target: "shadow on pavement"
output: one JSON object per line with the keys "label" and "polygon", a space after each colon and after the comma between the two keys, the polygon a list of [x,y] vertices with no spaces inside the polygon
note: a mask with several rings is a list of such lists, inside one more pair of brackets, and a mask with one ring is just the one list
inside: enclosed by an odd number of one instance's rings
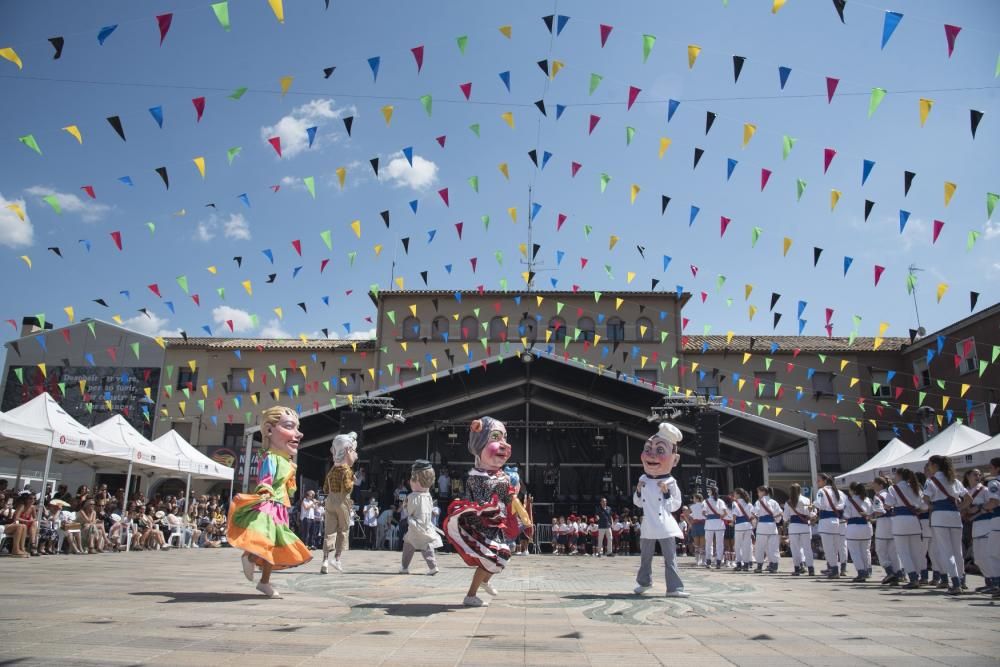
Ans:
{"label": "shadow on pavement", "polygon": [[410,603],[373,603],[353,605],[353,609],[380,609],[385,610],[386,614],[390,616],[411,617],[423,617],[465,609],[465,605],[457,604],[448,605],[444,604]]}
{"label": "shadow on pavement", "polygon": [[223,593],[201,592],[157,592],[150,591],[146,592],[133,592],[128,594],[135,596],[148,596],[170,598],[160,603],[219,603],[244,601],[253,599],[264,600],[269,599],[258,593]]}

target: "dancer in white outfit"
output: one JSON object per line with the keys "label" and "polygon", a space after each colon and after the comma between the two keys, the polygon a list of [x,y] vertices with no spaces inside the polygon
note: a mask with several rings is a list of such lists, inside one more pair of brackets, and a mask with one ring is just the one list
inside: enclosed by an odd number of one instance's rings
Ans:
{"label": "dancer in white outfit", "polygon": [[931,504],[931,524],[940,564],[945,569],[951,584],[947,592],[952,595],[960,595],[964,585],[964,556],[962,546],[962,528],[961,511],[967,509],[971,502],[971,498],[965,488],[955,477],[953,464],[948,457],[936,455],[930,458],[925,466],[925,472],[929,478],[923,489],[924,498]]}
{"label": "dancer in white outfit", "polygon": [[757,561],[755,573],[760,573],[765,559],[768,565],[768,573],[774,573],[778,572],[779,552],[779,540],[777,522],[782,521],[782,511],[777,502],[770,498],[770,489],[765,486],[759,486],[757,490],[758,500],[755,504],[753,510],[757,521],[756,534],[755,557]]}
{"label": "dancer in white outfit", "polygon": [[752,550],[753,546],[752,540],[753,526],[753,512],[748,492],[741,488],[737,488],[734,492],[735,498],[732,511],[735,518],[735,558],[736,564],[735,571],[749,572],[753,558]]}
{"label": "dancer in white outfit", "polygon": [[964,474],[963,481],[972,500],[969,509],[962,517],[971,524],[971,532],[972,540],[971,557],[982,573],[986,581],[985,585],[976,592],[984,592],[992,587],[991,583],[996,574],[993,569],[993,564],[988,548],[988,542],[991,530],[990,525],[993,513],[984,509],[989,497],[988,488],[981,483],[982,475],[979,469],[971,469]]}
{"label": "dancer in white outfit", "polygon": [[846,520],[846,540],[851,560],[855,565],[857,575],[852,581],[856,583],[864,583],[871,574],[871,541],[873,533],[869,518],[872,513],[872,503],[866,496],[866,490],[864,484],[856,482],[850,485],[850,493],[845,506],[844,516]]}
{"label": "dancer in white outfit", "polygon": [[706,542],[705,561],[706,568],[710,568],[714,559],[716,568],[721,570],[724,551],[724,543],[725,523],[729,514],[728,509],[724,501],[719,498],[717,488],[708,488],[708,497],[702,504],[706,520],[705,527],[705,538]]}
{"label": "dancer in white outfit", "polygon": [[826,573],[829,578],[836,578],[840,575],[841,567],[840,559],[841,549],[840,518],[846,502],[846,496],[838,490],[832,476],[825,474],[820,474],[817,479],[817,488],[816,499],[814,504],[818,510],[818,526],[828,567]]}
{"label": "dancer in white outfit", "polygon": [[918,575],[926,566],[926,549],[919,516],[926,508],[914,473],[907,469],[901,468],[896,471],[896,483],[888,491],[886,505],[892,508],[892,529],[896,551],[901,561],[902,572],[897,572],[883,580],[883,584],[896,585],[904,575],[910,579],[905,588],[911,589],[919,587]]}
{"label": "dancer in white outfit", "polygon": [[788,535],[789,547],[793,562],[793,576],[800,576],[807,571],[810,576],[815,575],[814,562],[811,540],[811,525],[816,517],[807,498],[801,495],[801,485],[795,483],[790,486],[789,493],[789,498],[784,505],[783,516]]}
{"label": "dancer in white outfit", "polygon": [[897,573],[902,569],[893,537],[892,524],[892,506],[886,504],[889,493],[890,482],[885,477],[879,476],[874,479],[873,484],[875,495],[872,500],[873,512],[875,519],[875,549],[876,555],[886,574],[881,583],[886,584],[897,578]]}

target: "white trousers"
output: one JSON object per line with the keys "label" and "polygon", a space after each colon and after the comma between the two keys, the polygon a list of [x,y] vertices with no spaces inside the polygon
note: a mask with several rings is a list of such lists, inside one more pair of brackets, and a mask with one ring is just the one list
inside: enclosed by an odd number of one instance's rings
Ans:
{"label": "white trousers", "polygon": [[754,555],[758,565],[762,564],[766,559],[768,564],[778,564],[779,560],[779,536],[775,534],[758,534],[756,538],[756,543],[754,549]]}
{"label": "white trousers", "polygon": [[894,572],[900,569],[901,565],[900,560],[899,551],[894,537],[886,538],[875,537],[875,549],[880,565],[884,568],[887,573]]}
{"label": "white trousers", "polygon": [[896,535],[893,539],[896,551],[901,562],[903,571],[907,573],[920,573],[926,566],[926,542],[920,534],[913,535]]}
{"label": "white trousers", "polygon": [[830,567],[838,566],[843,562],[847,562],[841,560],[841,547],[844,539],[839,533],[821,533],[821,539],[827,563]]}
{"label": "white trousers", "polygon": [[752,530],[735,531],[735,559],[737,563],[751,564],[753,558],[752,549]]}
{"label": "white trousers", "polygon": [[944,569],[944,573],[953,579],[964,577],[964,556],[962,546],[962,528],[958,527],[953,528],[932,526],[934,541],[938,551],[939,565]]}
{"label": "white trousers", "polygon": [[931,570],[936,573],[940,573],[944,571],[940,562],[939,553],[932,533],[930,538],[925,536],[923,542],[923,561],[925,569],[928,556],[931,564]]}
{"label": "white trousers", "polygon": [[852,561],[858,574],[866,573],[871,570],[872,564],[870,542],[870,538],[858,539],[847,539],[846,544]]}
{"label": "white trousers", "polygon": [[813,567],[814,563],[810,533],[789,533],[788,537],[789,541],[789,547],[792,555],[793,563],[796,567],[800,566]]}
{"label": "white trousers", "polygon": [[1000,530],[994,530],[989,533],[987,544],[987,549],[992,565],[992,576],[995,578],[1000,578]]}
{"label": "white trousers", "polygon": [[713,561],[722,561],[724,553],[724,529],[722,530],[706,530],[706,563],[710,564]]}
{"label": "white trousers", "polygon": [[989,551],[988,541],[991,533],[987,533],[984,535],[973,539],[972,544],[972,557],[974,561],[980,569],[984,577],[993,578],[998,573],[994,570],[993,559]]}
{"label": "white trousers", "polygon": [[594,553],[598,555],[602,554],[602,547],[604,548],[603,555],[609,555],[613,554],[613,537],[611,528],[599,528],[597,542],[594,547]]}

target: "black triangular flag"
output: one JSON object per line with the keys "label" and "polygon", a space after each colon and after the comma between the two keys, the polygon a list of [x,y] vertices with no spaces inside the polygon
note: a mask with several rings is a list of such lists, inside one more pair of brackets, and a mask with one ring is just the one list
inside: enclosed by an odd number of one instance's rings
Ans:
{"label": "black triangular flag", "polygon": [[700,160],[704,152],[705,151],[701,148],[696,147],[694,150],[693,169],[697,167]]}
{"label": "black triangular flag", "polygon": [[538,167],[537,154],[536,150],[534,149],[533,149],[528,152],[528,155],[531,160],[536,167]]}
{"label": "black triangular flag", "polygon": [[813,247],[814,264],[814,268],[817,264],[823,251],[823,249],[819,247]]}
{"label": "black triangular flag", "polygon": [[707,111],[706,115],[705,134],[708,134],[715,121],[717,116],[715,112]]}
{"label": "black triangular flag", "polygon": [[272,273],[268,275],[266,282],[269,283],[274,283],[276,279],[277,274],[276,273]]}
{"label": "black triangular flag", "polygon": [[846,4],[846,0],[833,0],[833,3],[840,19],[845,24],[844,12]]}
{"label": "black triangular flag", "polygon": [[553,27],[553,23],[554,15],[548,15],[542,17],[542,18],[549,32],[552,33]]}
{"label": "black triangular flag", "polygon": [[240,269],[242,265],[242,256],[237,256],[233,257],[233,259],[237,264],[237,265]]}
{"label": "black triangular flag", "polygon": [[166,167],[159,167],[154,170],[159,174],[165,185],[166,189],[169,189],[169,180],[167,171]]}
{"label": "black triangular flag", "polygon": [[47,249],[51,251],[55,254],[61,258],[62,258],[62,256],[61,251],[59,247],[48,247]]}
{"label": "black triangular flag", "polygon": [[428,284],[428,271],[425,270],[420,272],[420,275],[426,287]]}
{"label": "black triangular flag", "polygon": [[109,307],[108,305],[103,298],[100,298],[92,300],[96,303],[104,307]]}
{"label": "black triangular flag", "polygon": [[918,333],[919,332],[915,329],[910,329],[908,330],[910,342],[912,344],[915,340]]}
{"label": "black triangular flag", "polygon": [[645,257],[645,247],[640,245],[637,245],[637,250],[642,258],[644,259]]}
{"label": "black triangular flag", "polygon": [[864,209],[864,220],[867,221],[874,206],[876,203],[870,200],[865,200]]}
{"label": "black triangular flag", "polygon": [[904,197],[908,194],[915,176],[915,172],[908,171],[904,171]]}
{"label": "black triangular flag", "polygon": [[533,243],[532,254],[532,259],[535,259],[537,257],[537,253],[539,252],[541,245],[537,243]]}
{"label": "black triangular flag", "polygon": [[370,163],[377,178],[379,175],[379,159],[378,157],[370,159]]}
{"label": "black triangular flag", "polygon": [[[322,328],[321,331],[324,335],[325,338],[329,338],[329,330],[326,328]],[[320,363],[322,363],[325,371],[325,361],[324,361]]]}
{"label": "black triangular flag", "polygon": [[771,328],[775,329],[777,326],[782,316],[782,314],[777,312],[773,314],[773,327]]}
{"label": "black triangular flag", "polygon": [[300,302],[297,304],[305,313],[309,312],[307,310],[306,303],[304,302]]}
{"label": "black triangular flag", "polygon": [[979,293],[975,291],[970,291],[970,312],[975,310],[979,297]]}
{"label": "black triangular flag", "polygon": [[655,290],[660,281],[657,279],[653,278],[652,280],[651,278],[651,291]]}
{"label": "black triangular flag", "polygon": [[738,82],[739,77],[744,65],[745,61],[745,57],[741,56],[737,56],[733,55],[734,78],[734,82]]}
{"label": "black triangular flag", "polygon": [[977,129],[982,118],[984,114],[980,111],[972,109],[970,109],[971,132],[974,139],[975,139]]}
{"label": "black triangular flag", "polygon": [[670,197],[665,195],[661,195],[661,215],[663,215],[671,199]]}
{"label": "black triangular flag", "polygon": [[53,59],[58,59],[61,57],[64,45],[64,38],[60,36],[58,37],[49,38],[48,41],[51,43],[55,50],[55,53]]}
{"label": "black triangular flag", "polygon": [[390,214],[388,210],[384,210],[380,212],[380,214],[386,227],[389,228],[390,224]]}
{"label": "black triangular flag", "polygon": [[352,129],[354,117],[352,116],[348,116],[343,119],[343,121],[347,133],[350,137]]}
{"label": "black triangular flag", "polygon": [[126,139],[122,124],[118,116],[111,116],[106,119],[123,141],[126,141]]}
{"label": "black triangular flag", "polygon": [[186,332],[187,331],[182,330],[179,332],[182,338],[185,342],[188,340],[188,336]]}
{"label": "black triangular flag", "polygon": [[769,310],[773,311],[776,304],[781,297],[780,293],[772,292],[770,301],[770,305]]}
{"label": "black triangular flag", "polygon": [[328,79],[334,72],[336,68],[336,66],[333,66],[329,67],[323,68],[324,76],[325,79]]}
{"label": "black triangular flag", "polygon": [[409,237],[403,237],[401,240],[402,245],[404,249],[404,254],[408,255],[409,241],[410,241]]}
{"label": "black triangular flag", "polygon": [[542,115],[547,117],[547,115],[544,100],[539,100],[534,103],[537,108],[538,108]]}
{"label": "black triangular flag", "polygon": [[208,203],[204,205],[207,207],[217,208],[216,204],[214,203]]}
{"label": "black triangular flag", "polygon": [[548,60],[541,60],[536,63],[545,74],[547,76],[549,75],[549,71]]}

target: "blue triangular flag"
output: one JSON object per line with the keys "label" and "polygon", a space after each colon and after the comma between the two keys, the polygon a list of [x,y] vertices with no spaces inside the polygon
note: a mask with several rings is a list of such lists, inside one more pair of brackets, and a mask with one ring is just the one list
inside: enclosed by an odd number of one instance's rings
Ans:
{"label": "blue triangular flag", "polygon": [[844,256],[843,270],[845,277],[850,267],[853,262],[853,257]]}
{"label": "blue triangular flag", "polygon": [[448,274],[451,274],[452,270],[452,264],[446,264],[444,268]]}
{"label": "blue triangular flag", "polygon": [[875,161],[864,159],[863,161],[862,184],[864,185],[870,174],[875,164]]}
{"label": "blue triangular flag", "polygon": [[162,106],[149,107],[149,112],[162,130],[163,124],[163,113]]}
{"label": "blue triangular flag", "polygon": [[800,300],[797,307],[797,317],[801,318],[804,311],[807,306],[807,302]]}
{"label": "blue triangular flag", "polygon": [[264,249],[263,251],[262,249],[262,254],[269,259],[270,262],[273,266],[274,262],[273,252],[269,249]]}
{"label": "blue triangular flag", "polygon": [[799,318],[798,323],[798,335],[802,335],[805,326],[807,321]]}
{"label": "blue triangular flag", "polygon": [[562,31],[570,19],[570,17],[563,15],[558,15],[557,18],[556,33],[557,37]]}
{"label": "blue triangular flag", "polygon": [[44,334],[37,336],[36,339],[43,350],[47,352],[47,350],[45,338]]}
{"label": "blue triangular flag", "polygon": [[373,82],[376,81],[380,63],[380,57],[373,57],[368,59],[368,63],[370,67],[373,74]]}
{"label": "blue triangular flag", "polygon": [[415,212],[416,214],[418,207],[418,200],[413,200],[409,202],[409,204],[414,214]]}
{"label": "blue triangular flag", "polygon": [[174,305],[172,301],[164,301],[165,304],[171,312],[175,314],[175,310]]}
{"label": "blue triangular flag", "polygon": [[672,259],[671,257],[667,255],[663,255],[663,271],[666,271]]}
{"label": "blue triangular flag", "polygon": [[94,360],[93,354],[88,352],[89,353],[85,353],[85,358],[88,363],[92,366],[95,365],[95,358]]}
{"label": "blue triangular flag", "polygon": [[122,183],[128,186],[134,186],[134,184],[132,180],[129,176],[122,176],[124,177],[119,177],[118,180]]}
{"label": "blue triangular flag", "polygon": [[727,161],[727,181],[730,180],[736,166],[737,166],[738,162],[737,160],[730,158]]}
{"label": "blue triangular flag", "polygon": [[550,282],[553,288],[555,288],[556,287],[558,283],[558,279],[554,278],[550,278]]}
{"label": "blue triangular flag", "polygon": [[556,119],[558,120],[566,109],[566,105],[558,104],[556,104]]}
{"label": "blue triangular flag", "polygon": [[120,293],[122,295],[127,299],[130,299],[130,291],[128,290],[121,290]]}
{"label": "blue triangular flag", "polygon": [[881,47],[883,50],[903,17],[901,13],[889,11],[886,11],[884,17],[883,30],[882,34]]}
{"label": "blue triangular flag", "polygon": [[297,266],[293,268],[292,278],[294,279],[301,270],[304,267],[300,266]]}
{"label": "blue triangular flag", "polygon": [[402,152],[408,163],[412,168],[413,164],[413,146],[403,147]]}
{"label": "blue triangular flag", "polygon": [[351,331],[351,326],[350,322],[345,322],[341,324],[349,335]]}
{"label": "blue triangular flag", "polygon": [[250,204],[248,196],[245,192],[237,197],[248,207],[250,207]]}
{"label": "blue triangular flag", "polygon": [[436,233],[436,229],[430,229],[432,230],[428,230],[428,238],[427,242],[429,243],[432,242],[435,237]]}
{"label": "blue triangular flag", "polygon": [[683,286],[678,284],[676,287],[676,292],[678,299],[682,298],[683,294]]}
{"label": "blue triangular flag", "polygon": [[547,163],[553,155],[548,151],[544,151],[541,163],[541,169],[544,169]]}
{"label": "blue triangular flag", "polygon": [[901,234],[905,227],[910,216],[910,212],[904,210],[900,210],[899,215],[899,228]]}
{"label": "blue triangular flag", "polygon": [[106,39],[115,31],[118,26],[117,24],[102,27],[99,32],[97,37],[99,45],[103,46]]}
{"label": "blue triangular flag", "polygon": [[212,336],[212,331],[209,325],[203,325],[202,328],[209,336]]}
{"label": "blue triangular flag", "polygon": [[557,266],[560,265],[565,255],[565,252],[561,250],[557,250],[556,252],[557,260]]}
{"label": "blue triangular flag", "polygon": [[510,80],[510,71],[499,72],[499,76],[504,84],[509,93],[511,91]]}
{"label": "blue triangular flag", "polygon": [[791,68],[784,66],[779,66],[779,76],[780,88],[783,90],[785,87],[791,72]]}
{"label": "blue triangular flag", "polygon": [[668,116],[667,121],[670,122],[680,103],[679,100],[669,99],[668,104]]}
{"label": "blue triangular flag", "polygon": [[529,221],[533,221],[542,207],[542,205],[536,202],[537,203],[533,203],[529,217]]}
{"label": "blue triangular flag", "polygon": [[312,148],[318,128],[318,127],[315,126],[307,128],[308,143],[308,147]]}
{"label": "blue triangular flag", "polygon": [[85,239],[81,239],[80,238],[79,243],[83,244],[85,248],[88,252],[91,250],[91,242]]}
{"label": "blue triangular flag", "polygon": [[329,296],[322,296],[321,299],[325,305],[329,306]]}
{"label": "blue triangular flag", "polygon": [[693,223],[699,212],[700,208],[694,205],[691,205],[690,209],[689,226],[693,225]]}
{"label": "blue triangular flag", "polygon": [[945,340],[946,340],[944,335],[938,335],[936,340],[937,344],[937,353],[940,354],[944,348]]}

